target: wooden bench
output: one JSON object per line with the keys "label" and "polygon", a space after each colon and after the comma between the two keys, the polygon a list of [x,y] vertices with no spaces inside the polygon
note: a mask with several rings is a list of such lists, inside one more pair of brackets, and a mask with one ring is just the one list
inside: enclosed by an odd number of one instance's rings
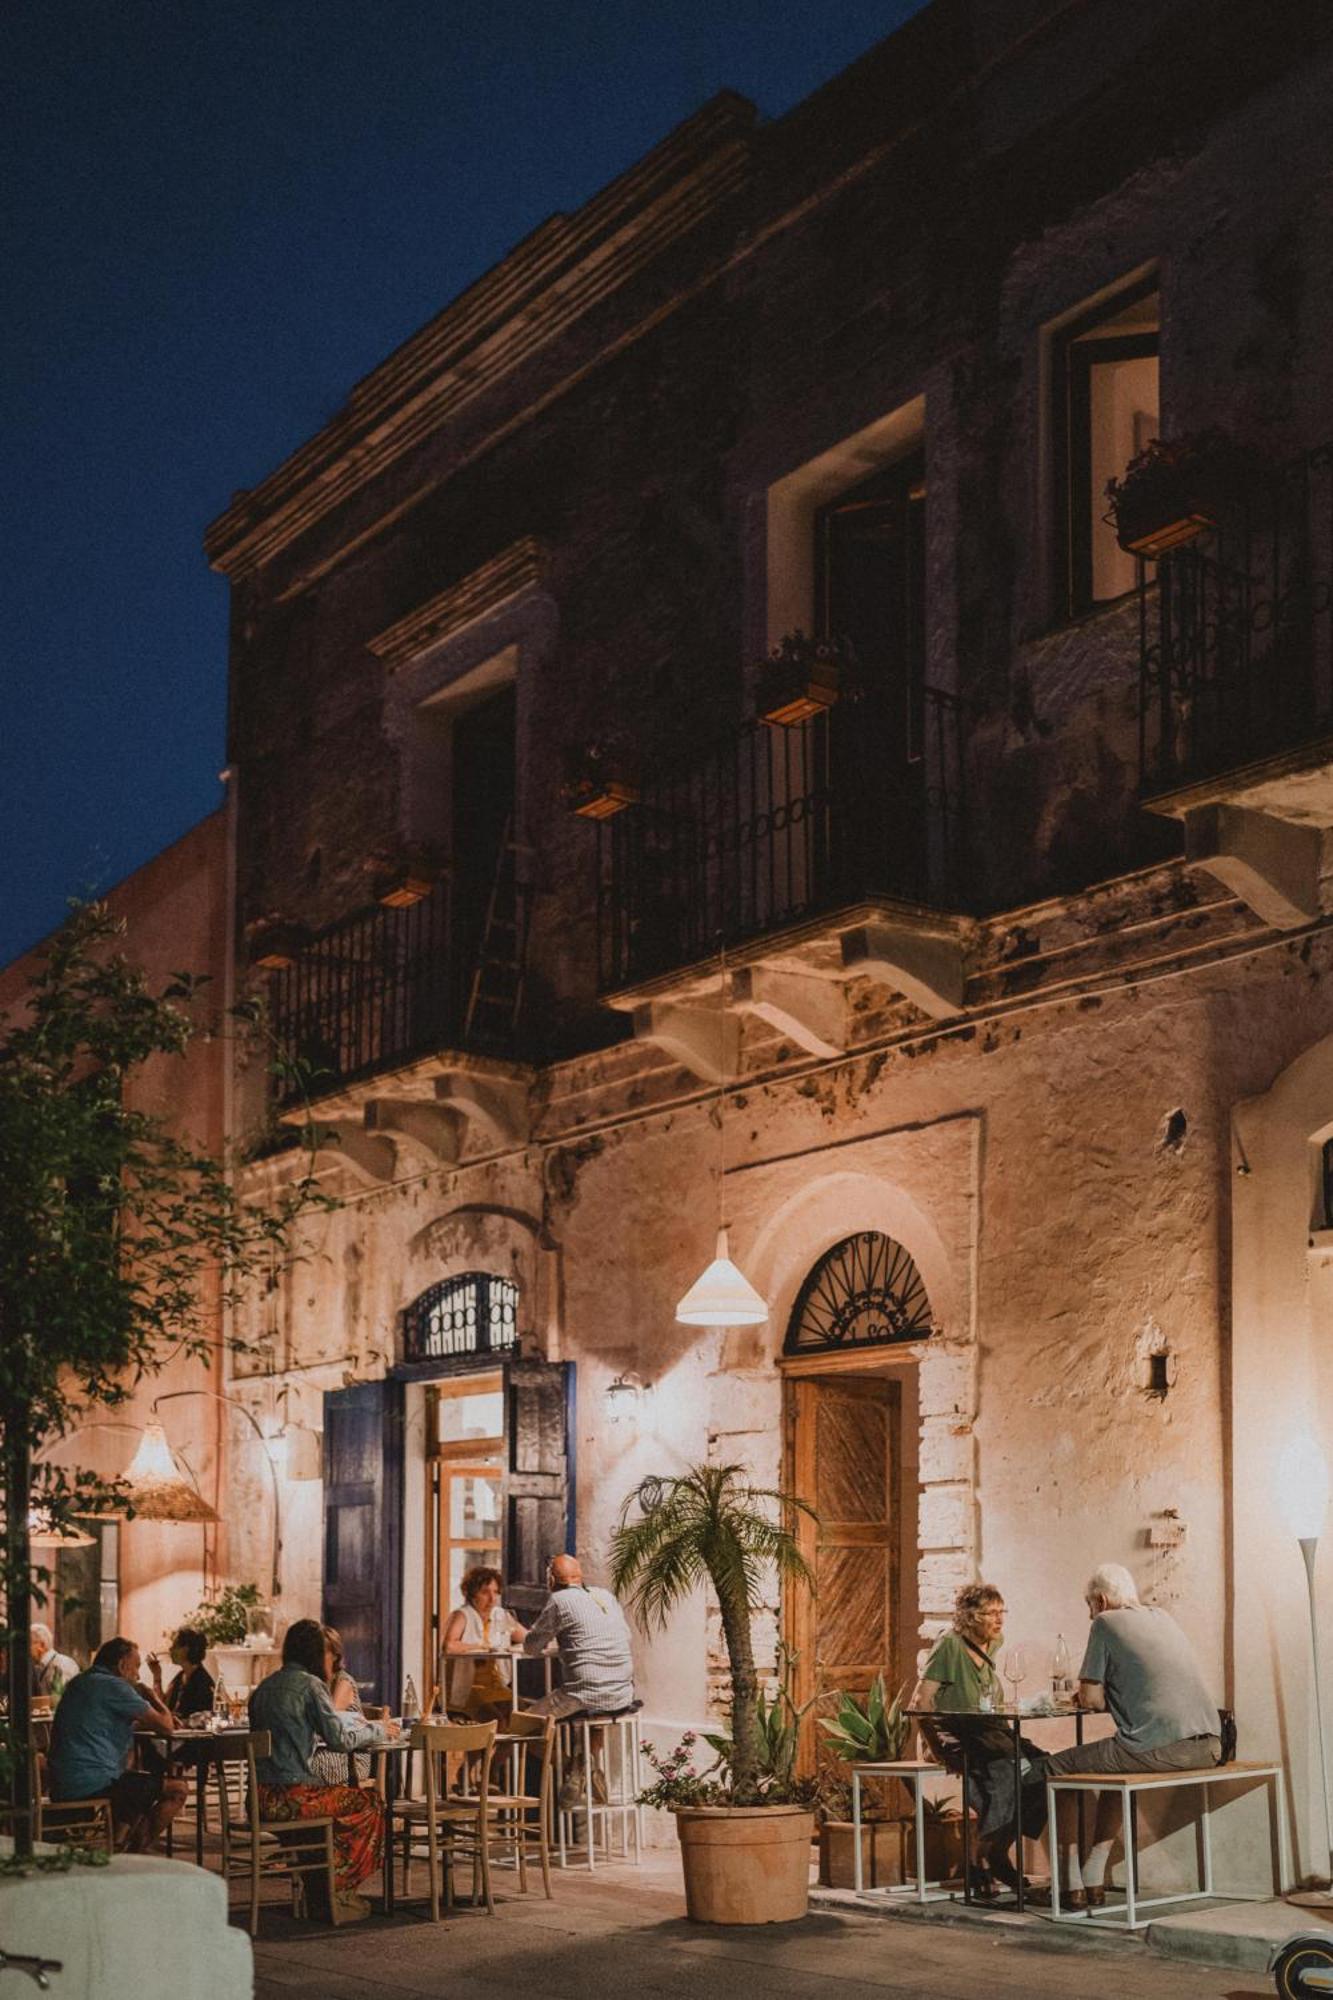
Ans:
{"label": "wooden bench", "polygon": [[[1175,1771],[1129,1773],[1075,1772],[1050,1775],[1046,1781],[1048,1831],[1052,1861],[1052,1919],[1063,1922],[1104,1921],[1133,1930],[1145,1927],[1142,1910],[1214,1897],[1210,1812],[1212,1787],[1264,1783],[1269,1786],[1270,1827],[1274,1869],[1273,1894],[1281,1896],[1289,1876],[1286,1831],[1284,1774],[1281,1764],[1236,1762]],[[1096,1910],[1061,1911],[1055,1797],[1061,1791],[1076,1795],[1109,1791],[1119,1794],[1125,1855],[1125,1904]],[[1142,1794],[1193,1788],[1201,1792],[1202,1806],[1199,1824],[1200,1886],[1197,1890],[1144,1898],[1137,1893],[1136,1819],[1135,1802]],[[1227,1895],[1223,1900],[1245,1900],[1240,1896]]]}

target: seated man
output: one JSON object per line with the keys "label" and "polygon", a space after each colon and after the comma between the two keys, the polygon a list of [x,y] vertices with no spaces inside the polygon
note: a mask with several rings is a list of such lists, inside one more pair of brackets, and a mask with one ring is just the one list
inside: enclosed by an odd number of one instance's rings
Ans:
{"label": "seated man", "polygon": [[[613,1714],[634,1706],[633,1669],[630,1635],[623,1612],[611,1592],[584,1583],[580,1564],[574,1556],[562,1555],[551,1560],[546,1578],[551,1595],[523,1642],[524,1654],[535,1655],[555,1648],[561,1664],[562,1685],[549,1695],[526,1705],[529,1711],[562,1719],[581,1714]],[[582,1758],[575,1758],[566,1769],[559,1803],[569,1808],[585,1796]],[[606,1788],[602,1771],[593,1770],[593,1799],[605,1804]],[[601,1743],[593,1741],[594,1763],[598,1758]]]}
{"label": "seated man", "polygon": [[[1122,1565],[1108,1563],[1095,1570],[1085,1594],[1092,1625],[1080,1675],[1078,1705],[1091,1711],[1109,1711],[1117,1724],[1116,1734],[1051,1755],[1033,1768],[1032,1781],[1044,1783],[1047,1774],[1165,1772],[1214,1766],[1221,1758],[1220,1719],[1185,1635],[1166,1611],[1141,1604],[1133,1578]],[[1062,1898],[1071,1908],[1098,1907],[1105,1903],[1105,1874],[1119,1822],[1119,1807],[1112,1794],[1099,1795],[1092,1850],[1082,1866],[1077,1851],[1076,1802],[1067,1794],[1060,1796],[1059,1842],[1064,1866]]]}
{"label": "seated man", "polygon": [[30,1651],[33,1664],[32,1689],[34,1697],[49,1699],[53,1705],[57,1703],[66,1685],[81,1673],[77,1661],[55,1649],[53,1632],[47,1624],[34,1621],[30,1628]]}
{"label": "seated man", "polygon": [[138,1682],[140,1654],[133,1642],[119,1636],[101,1646],[90,1669],[69,1682],[55,1711],[48,1764],[52,1803],[106,1796],[110,1797],[118,1847],[137,1853],[148,1849],[185,1804],[186,1785],[164,1771],[127,1770],[135,1730],[168,1737],[176,1724],[165,1704]]}

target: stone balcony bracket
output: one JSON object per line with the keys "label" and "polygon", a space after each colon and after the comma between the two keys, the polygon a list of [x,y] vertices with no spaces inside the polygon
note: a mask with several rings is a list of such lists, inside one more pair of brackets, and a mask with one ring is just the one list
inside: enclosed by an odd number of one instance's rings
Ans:
{"label": "stone balcony bracket", "polygon": [[843,970],[868,977],[897,992],[933,1019],[945,1019],[959,1014],[964,1008],[966,957],[961,928],[928,927],[915,921],[883,918],[844,932],[841,942]]}
{"label": "stone balcony bracket", "polygon": [[1185,866],[1190,873],[1201,872],[1218,880],[1267,924],[1281,930],[1301,927],[1321,915],[1321,878],[1327,834],[1323,829],[1239,806],[1211,801],[1184,812]]}
{"label": "stone balcony bracket", "polygon": [[364,1185],[386,1185],[397,1177],[397,1148],[393,1139],[378,1133],[367,1131],[364,1123],[346,1119],[319,1119],[316,1125],[315,1153],[345,1165]]}
{"label": "stone balcony bracket", "polygon": [[470,1065],[445,1068],[434,1080],[435,1106],[461,1120],[486,1149],[505,1150],[526,1144],[530,1135],[529,1081],[526,1077],[510,1076]]}
{"label": "stone balcony bracket", "polygon": [[723,1012],[716,1004],[693,1006],[650,1001],[635,1006],[632,1011],[635,1040],[654,1045],[704,1083],[717,1083],[737,1073],[740,1048],[739,1026],[733,1011]]}
{"label": "stone balcony bracket", "polygon": [[731,1004],[740,1012],[753,1014],[809,1054],[826,1060],[843,1053],[848,1047],[847,1008],[845,986],[835,979],[777,970],[761,965],[739,967],[731,976]]}
{"label": "stone balcony bracket", "polygon": [[364,1106],[364,1128],[367,1134],[377,1134],[389,1140],[419,1170],[431,1171],[456,1165],[461,1155],[464,1120],[452,1110],[417,1100],[370,1099]]}

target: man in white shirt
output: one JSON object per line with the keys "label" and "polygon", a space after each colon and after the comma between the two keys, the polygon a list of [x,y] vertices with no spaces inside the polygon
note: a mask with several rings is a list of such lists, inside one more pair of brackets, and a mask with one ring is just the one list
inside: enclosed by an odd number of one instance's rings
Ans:
{"label": "man in white shirt", "polygon": [[[560,1555],[551,1560],[546,1577],[551,1596],[524,1640],[524,1654],[541,1654],[555,1649],[561,1663],[562,1685],[549,1695],[528,1705],[530,1712],[552,1715],[558,1720],[580,1715],[614,1715],[635,1706],[630,1634],[621,1608],[611,1592],[584,1583],[580,1564],[574,1556]],[[582,1756],[574,1754],[565,1768],[559,1804],[570,1810],[584,1800],[586,1778]],[[603,1730],[591,1731],[592,1764],[591,1786],[594,1803],[605,1804],[608,1792],[601,1767]]]}
{"label": "man in white shirt", "polygon": [[43,1622],[33,1622],[30,1628],[30,1648],[32,1663],[32,1691],[35,1696],[57,1702],[66,1684],[82,1671],[75,1659],[56,1650],[51,1628]]}

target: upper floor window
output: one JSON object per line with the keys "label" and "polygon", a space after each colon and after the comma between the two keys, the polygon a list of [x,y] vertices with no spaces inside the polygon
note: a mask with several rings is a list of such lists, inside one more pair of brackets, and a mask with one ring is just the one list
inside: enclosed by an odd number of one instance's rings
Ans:
{"label": "upper floor window", "polygon": [[1074,318],[1059,330],[1053,348],[1057,555],[1064,610],[1074,617],[1129,591],[1136,583],[1136,558],[1120,549],[1113,526],[1107,520],[1106,486],[1159,431],[1159,299],[1157,278],[1149,276]]}
{"label": "upper floor window", "polygon": [[511,1281],[488,1273],[473,1272],[439,1282],[422,1293],[403,1313],[404,1359],[408,1361],[435,1360],[507,1352],[517,1344],[518,1286]]}

